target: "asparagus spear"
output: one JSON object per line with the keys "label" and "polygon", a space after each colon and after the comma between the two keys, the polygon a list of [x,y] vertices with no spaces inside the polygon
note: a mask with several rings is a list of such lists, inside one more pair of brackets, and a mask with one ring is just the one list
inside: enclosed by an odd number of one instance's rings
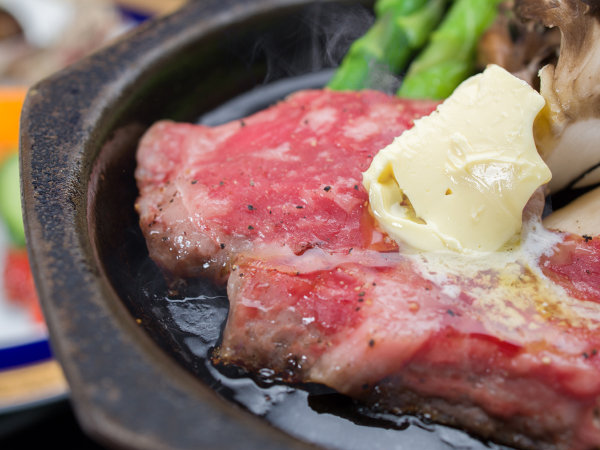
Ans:
{"label": "asparagus spear", "polygon": [[431,32],[439,22],[445,10],[446,0],[378,0],[375,6],[376,21],[365,35],[353,43],[344,59],[329,83],[328,87],[335,90],[356,90],[372,87],[373,75],[379,73],[397,73],[405,67],[409,59],[415,51],[424,45]]}
{"label": "asparagus spear", "polygon": [[440,25],[432,34],[430,42],[411,64],[399,90],[397,94],[403,97],[441,99],[448,97],[460,83],[474,72],[477,44],[484,31],[491,25],[497,14],[497,8],[501,0],[456,0]]}

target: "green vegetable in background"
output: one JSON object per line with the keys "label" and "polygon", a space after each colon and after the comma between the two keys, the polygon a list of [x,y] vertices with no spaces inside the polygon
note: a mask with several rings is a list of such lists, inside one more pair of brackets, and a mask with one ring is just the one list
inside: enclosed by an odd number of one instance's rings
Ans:
{"label": "green vegetable in background", "polygon": [[344,59],[329,83],[328,87],[335,90],[357,90],[372,87],[373,76],[382,73],[397,73],[404,69],[407,63],[414,53],[425,44],[431,32],[439,22],[444,14],[447,0],[378,0],[375,6],[376,21],[364,36],[353,43]]}
{"label": "green vegetable in background", "polygon": [[25,239],[22,215],[20,191],[18,154],[13,154],[6,159],[0,167],[0,217],[6,224],[12,238],[17,245],[21,246],[25,246]]}
{"label": "green vegetable in background", "polygon": [[448,97],[461,82],[474,73],[477,44],[482,34],[492,23],[497,15],[499,0],[456,0],[440,25],[433,33],[429,43],[411,65],[398,92],[399,96],[411,98],[442,99]]}

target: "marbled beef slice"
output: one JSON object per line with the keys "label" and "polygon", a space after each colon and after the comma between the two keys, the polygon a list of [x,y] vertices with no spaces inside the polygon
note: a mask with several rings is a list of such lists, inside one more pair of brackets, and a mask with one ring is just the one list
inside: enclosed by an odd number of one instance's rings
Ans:
{"label": "marbled beef slice", "polygon": [[218,279],[225,281],[232,260],[238,252],[269,246],[286,246],[297,254],[316,246],[332,252],[343,252],[370,245],[388,248],[396,246],[375,231],[366,206],[367,196],[361,185],[361,172],[367,169],[374,154],[413,124],[413,120],[432,111],[437,103],[426,101],[406,101],[373,91],[339,93],[315,90],[300,92],[272,107],[245,119],[214,128],[168,122],[157,123],[145,134],[138,151],[136,177],[140,193],[136,206],[152,259],[171,275],[186,277],[211,274]]}

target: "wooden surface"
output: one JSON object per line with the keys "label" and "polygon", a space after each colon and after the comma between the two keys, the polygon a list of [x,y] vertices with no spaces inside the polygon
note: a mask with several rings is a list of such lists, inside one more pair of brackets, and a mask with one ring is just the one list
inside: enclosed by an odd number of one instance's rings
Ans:
{"label": "wooden surface", "polygon": [[58,363],[54,360],[49,360],[0,372],[0,408],[5,407],[33,402],[39,399],[48,398],[61,395],[68,391],[67,384],[62,371]]}
{"label": "wooden surface", "polygon": [[182,6],[187,0],[116,0],[115,3],[120,6],[130,9],[147,13],[154,15],[160,15],[170,13]]}

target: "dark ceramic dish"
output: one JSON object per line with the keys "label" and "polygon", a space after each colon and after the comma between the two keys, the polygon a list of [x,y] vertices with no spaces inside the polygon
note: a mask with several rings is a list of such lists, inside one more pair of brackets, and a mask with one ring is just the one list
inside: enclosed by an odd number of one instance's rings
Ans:
{"label": "dark ceramic dish", "polygon": [[[220,374],[205,357],[210,346],[215,343],[228,306],[222,290],[202,282],[192,283],[176,297],[170,296],[161,275],[148,258],[133,206],[137,193],[133,177],[135,148],[140,135],[157,119],[215,122],[262,107],[294,88],[322,84],[328,75],[303,76],[335,64],[347,47],[368,25],[369,3],[295,0],[209,0],[192,2],[174,15],[146,24],[121,41],[35,86],[28,95],[21,123],[21,156],[25,218],[32,266],[55,350],[69,381],[77,415],[86,432],[105,445],[130,448],[235,448],[254,449],[305,448],[314,445],[343,448],[390,448],[390,442],[410,448],[478,447],[484,446],[460,431],[431,427],[413,418],[392,419],[373,416],[348,400],[319,387],[287,387],[256,384],[236,373]],[[240,95],[267,81],[271,83],[248,96]],[[350,33],[339,34],[340,24],[350,22]],[[277,80],[298,76],[290,85]],[[276,419],[289,415],[285,426]]]}

